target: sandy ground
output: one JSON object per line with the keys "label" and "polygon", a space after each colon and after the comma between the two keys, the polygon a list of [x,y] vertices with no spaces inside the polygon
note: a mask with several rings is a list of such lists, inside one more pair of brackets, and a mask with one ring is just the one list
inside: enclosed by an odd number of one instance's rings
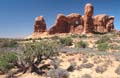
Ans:
{"label": "sandy ground", "polygon": [[[70,63],[75,63],[75,70],[73,72],[69,72],[70,75],[69,78],[81,78],[82,75],[87,74],[91,75],[92,78],[119,78],[119,74],[118,76],[116,72],[115,74],[115,71],[118,66],[119,64],[120,66],[120,61],[116,61],[116,58],[113,56],[107,55],[109,56],[105,55],[107,56],[102,56],[94,55],[94,54],[92,55],[79,53],[73,54],[67,54],[61,53],[59,57],[57,57],[61,60],[60,67],[61,68],[66,69],[72,64]],[[34,73],[26,73],[22,75],[20,75],[22,76],[18,75],[17,74],[18,78],[45,78],[47,77],[43,77]],[[97,66],[101,66],[104,67],[104,65],[107,69],[105,72],[101,73],[97,73],[95,69]],[[78,69],[78,67],[82,64],[86,64],[88,63],[92,63],[94,66],[90,68],[84,68]],[[0,78],[4,78],[4,75],[0,75]],[[88,61],[85,61],[86,60]]]}

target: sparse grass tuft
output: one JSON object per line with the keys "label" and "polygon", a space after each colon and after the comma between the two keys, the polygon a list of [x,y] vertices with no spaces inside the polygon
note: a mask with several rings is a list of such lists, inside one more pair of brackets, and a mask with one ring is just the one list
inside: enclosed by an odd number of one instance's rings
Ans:
{"label": "sparse grass tuft", "polygon": [[69,78],[69,74],[66,70],[59,68],[55,69],[50,69],[47,74],[49,74],[47,75],[51,78]]}
{"label": "sparse grass tuft", "polygon": [[87,47],[87,43],[83,41],[81,41],[77,43],[76,46],[78,48],[86,48]]}
{"label": "sparse grass tuft", "polygon": [[92,78],[92,76],[88,74],[85,74],[80,77],[82,78]]}
{"label": "sparse grass tuft", "polygon": [[14,63],[17,61],[17,57],[16,53],[12,52],[7,52],[5,53],[1,53],[0,58],[0,71],[4,72],[2,73],[7,73],[9,69],[13,68],[14,67]]}
{"label": "sparse grass tuft", "polygon": [[65,37],[67,38],[60,38],[60,43],[66,46],[71,46],[73,42],[73,40],[69,37]]}
{"label": "sparse grass tuft", "polygon": [[108,48],[108,44],[106,43],[102,43],[98,44],[98,50],[102,51],[106,51]]}
{"label": "sparse grass tuft", "polygon": [[107,69],[107,68],[102,66],[98,66],[95,68],[96,72],[97,73],[101,73],[101,74],[105,72]]}

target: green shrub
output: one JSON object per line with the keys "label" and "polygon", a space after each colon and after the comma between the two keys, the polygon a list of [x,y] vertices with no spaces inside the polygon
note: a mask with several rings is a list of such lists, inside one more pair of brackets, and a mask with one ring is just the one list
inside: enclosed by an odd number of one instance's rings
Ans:
{"label": "green shrub", "polygon": [[107,50],[108,46],[108,44],[106,43],[99,43],[98,46],[98,50],[103,51]]}
{"label": "green shrub", "polygon": [[55,36],[51,37],[51,39],[56,40],[60,38],[59,36]]}
{"label": "green shrub", "polygon": [[14,68],[14,64],[17,60],[17,56],[16,53],[12,52],[5,52],[7,53],[2,53],[0,56],[0,70],[4,73],[8,72],[8,70],[12,68],[13,66]]}
{"label": "green shrub", "polygon": [[106,35],[102,37],[95,43],[97,44],[104,43],[110,41],[110,37]]}
{"label": "green shrub", "polygon": [[71,46],[73,42],[73,40],[69,37],[65,37],[67,38],[60,38],[60,43],[66,46]]}
{"label": "green shrub", "polygon": [[18,44],[16,40],[8,39],[3,39],[2,41],[1,39],[0,46],[1,48],[6,47],[11,47],[9,48],[17,47]]}
{"label": "green shrub", "polygon": [[79,38],[87,38],[87,35],[84,34],[84,35],[79,36]]}
{"label": "green shrub", "polygon": [[76,38],[80,36],[77,34],[71,34],[72,39],[73,38]]}
{"label": "green shrub", "polygon": [[[41,56],[42,58],[42,56],[46,58],[48,58],[57,54],[57,47],[58,47],[57,43],[54,42],[42,41],[41,42],[31,43],[24,45],[26,46],[25,49],[24,56],[25,60],[29,62],[29,61],[33,62],[35,58],[38,58],[38,61],[42,60]],[[40,57],[40,58],[39,59],[39,57]]]}
{"label": "green shrub", "polygon": [[83,41],[81,41],[77,43],[76,46],[78,48],[86,48],[87,47],[87,43]]}
{"label": "green shrub", "polygon": [[59,68],[55,69],[50,69],[48,72],[48,76],[51,78],[69,78],[69,74],[66,70]]}

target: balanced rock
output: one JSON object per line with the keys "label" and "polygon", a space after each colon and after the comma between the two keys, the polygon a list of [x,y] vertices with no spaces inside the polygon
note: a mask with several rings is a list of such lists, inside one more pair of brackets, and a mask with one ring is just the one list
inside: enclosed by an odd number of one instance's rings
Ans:
{"label": "balanced rock", "polygon": [[39,16],[35,18],[34,31],[35,32],[43,33],[44,32],[48,29],[46,29],[46,24],[43,16]]}

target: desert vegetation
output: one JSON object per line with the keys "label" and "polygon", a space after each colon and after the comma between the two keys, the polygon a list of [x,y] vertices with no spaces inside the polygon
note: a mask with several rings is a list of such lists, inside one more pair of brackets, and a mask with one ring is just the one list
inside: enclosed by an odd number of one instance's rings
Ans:
{"label": "desert vegetation", "polygon": [[[24,78],[24,74],[35,73],[32,75],[36,76],[36,75],[41,78],[49,77],[52,78],[106,78],[109,73],[113,73],[113,75],[108,76],[111,77],[119,77],[120,67],[119,54],[120,56],[119,49],[119,33],[118,35],[111,33],[107,34],[98,35],[83,35],[75,34],[63,36],[62,37],[58,35],[51,37],[40,38],[34,39],[0,39],[0,73],[2,78],[14,78],[12,77],[20,78]],[[118,38],[117,40],[116,42],[116,38]],[[17,75],[20,74],[22,75]]]}

